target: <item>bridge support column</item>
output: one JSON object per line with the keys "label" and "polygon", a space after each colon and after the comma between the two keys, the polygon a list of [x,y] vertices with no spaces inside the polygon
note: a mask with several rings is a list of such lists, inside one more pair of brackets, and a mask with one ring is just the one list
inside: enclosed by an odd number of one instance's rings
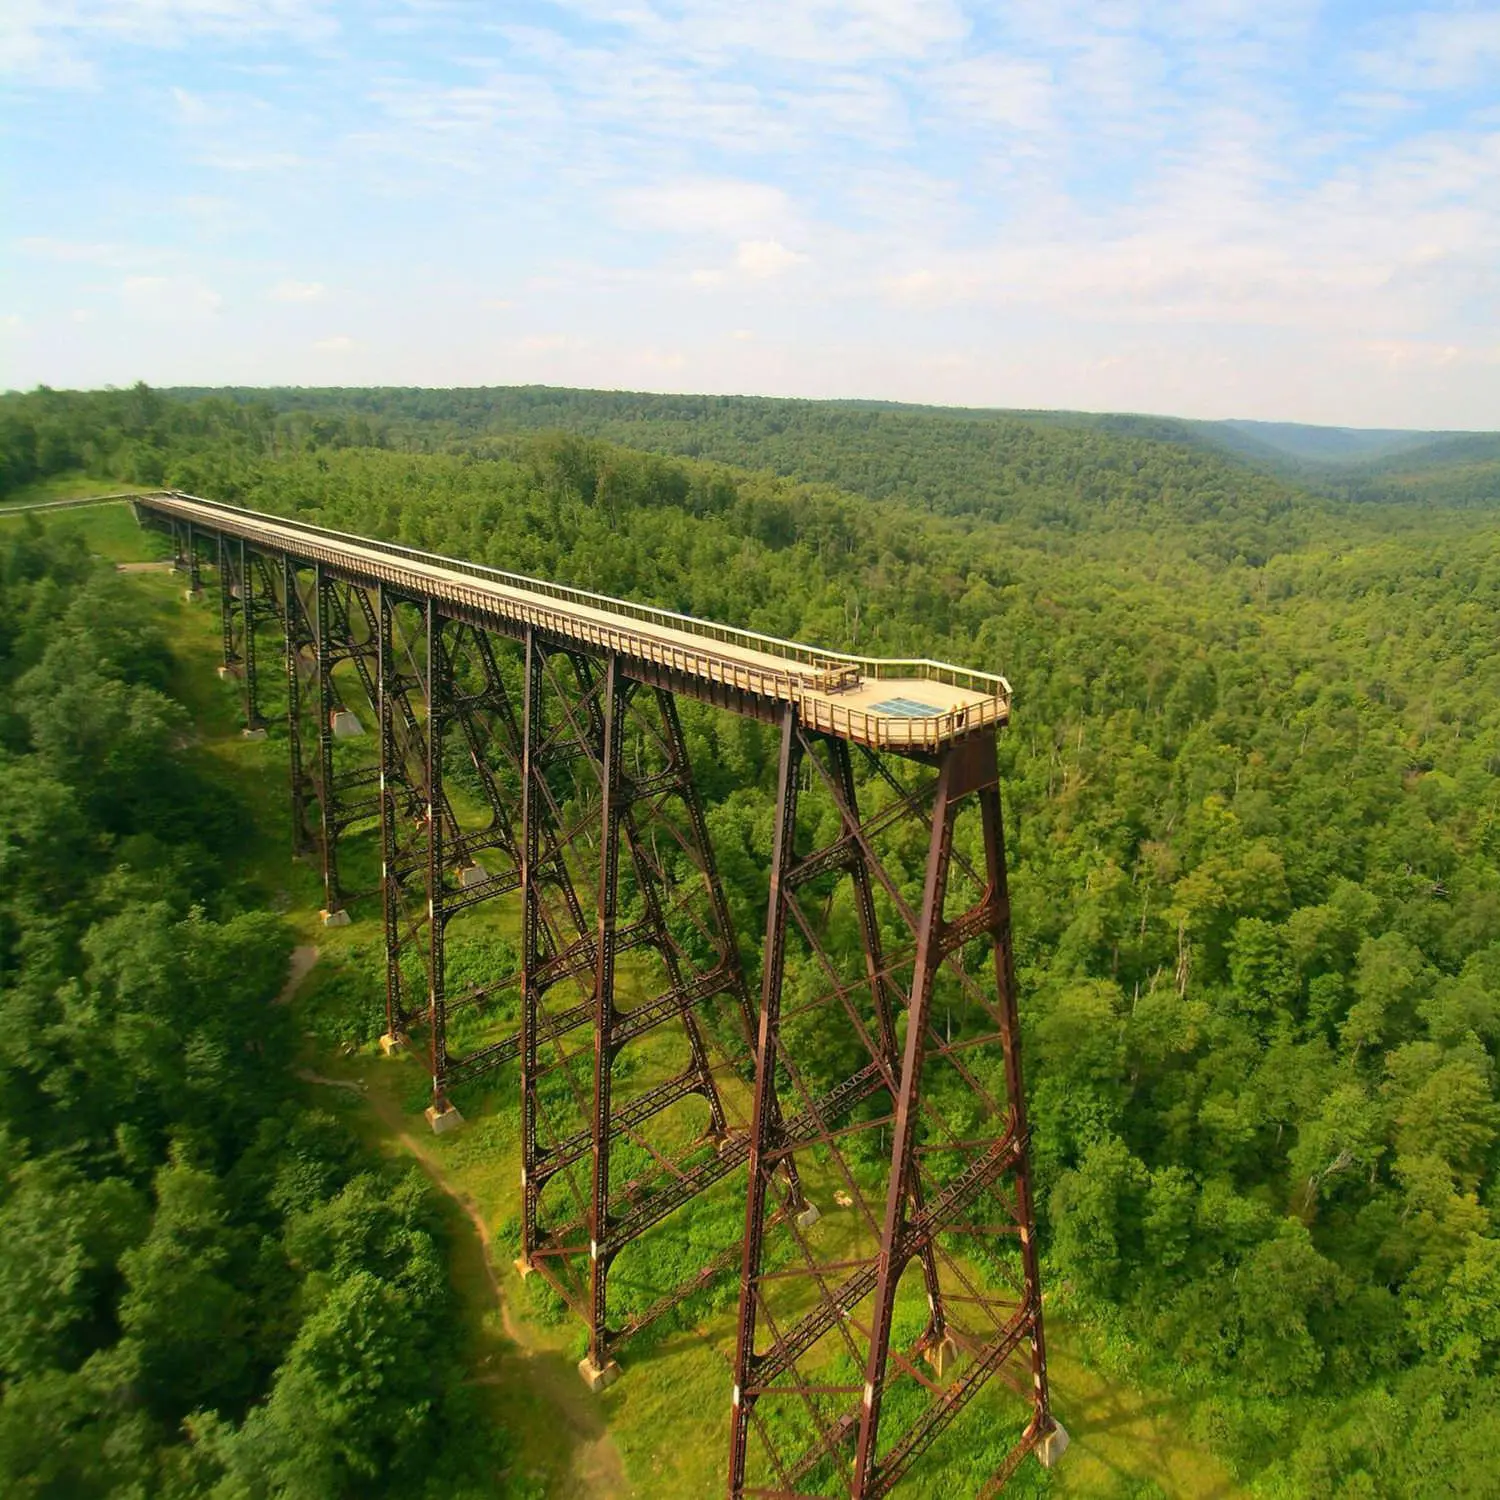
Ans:
{"label": "bridge support column", "polygon": [[539,1139],[538,1067],[544,960],[546,939],[542,902],[541,840],[547,791],[541,759],[543,727],[541,647],[532,628],[527,630],[525,640],[523,704],[523,745],[521,811],[523,847],[522,878],[522,999],[520,1080],[522,1119],[522,1252],[518,1264],[525,1276],[533,1270],[532,1256],[538,1246],[538,1206],[542,1184]]}
{"label": "bridge support column", "polygon": [[1053,1467],[1060,1461],[1070,1444],[1070,1438],[1065,1428],[1054,1420],[1052,1427],[1038,1439],[1035,1451],[1042,1466],[1049,1469]]}
{"label": "bridge support column", "polygon": [[[1032,1450],[1046,1461],[1060,1450],[1048,1398],[994,734],[985,730],[896,763],[868,754],[864,787],[871,809],[860,809],[849,746],[803,728],[790,708],[783,720],[732,1404],[729,1487],[732,1498],[767,1489],[870,1497],[886,1494],[989,1377],[997,1374],[1027,1399],[1005,1473]],[[836,1202],[851,1216],[831,1243],[774,1202],[772,1174],[780,1162],[810,1148],[843,1185]],[[795,972],[801,1027],[821,990],[830,1020],[859,1042],[858,1067],[830,1089],[825,1058],[802,1056],[783,1024],[782,995]],[[826,944],[816,912],[831,908],[835,882],[851,880],[863,951],[860,964]],[[912,906],[900,870],[916,824],[926,829],[927,850],[920,906]],[[801,822],[840,828],[832,844],[799,854],[799,814],[806,796],[818,803]],[[925,1300],[927,1327],[912,1344],[897,1343],[898,1302]],[[983,1240],[987,1254],[976,1263],[948,1247],[964,1234]],[[883,909],[899,940],[888,950],[876,920]],[[872,1174],[871,1133],[877,1132],[885,1167]],[[830,1380],[829,1370],[853,1365],[859,1382]],[[992,1097],[987,1079],[1004,1077],[1004,1097]]]}
{"label": "bridge support column", "polygon": [[[222,677],[237,677],[243,674],[243,657],[239,648],[236,627],[236,618],[242,607],[241,570],[234,566],[234,541],[221,534],[216,538],[217,570],[219,583],[222,650],[222,664],[219,670]],[[242,558],[243,546],[242,542],[240,548]]]}
{"label": "bridge support column", "polygon": [[340,710],[333,679],[333,658],[330,638],[333,628],[329,581],[321,564],[315,564],[313,571],[312,620],[317,710],[317,767],[314,777],[318,807],[319,844],[325,900],[323,914],[324,925],[346,925],[349,921],[339,877],[338,850],[339,825],[335,806],[334,717]]}
{"label": "bridge support column", "polygon": [[[398,1049],[414,1027],[423,1031],[434,1100],[433,1128],[450,1128],[462,1118],[448,1103],[448,1088],[516,1059],[521,1049],[519,1033],[455,1057],[449,1050],[449,1018],[462,1009],[492,1007],[521,985],[521,972],[488,977],[454,994],[448,983],[448,923],[479,904],[515,893],[522,885],[522,847],[513,827],[523,754],[520,730],[489,635],[469,623],[432,610],[432,602],[383,591],[371,614],[371,635],[377,644],[379,682],[373,692],[380,737],[380,809],[387,968],[387,1051]],[[483,807],[476,820],[470,786],[461,818],[445,788],[444,765],[460,747],[468,752]],[[402,970],[404,954],[408,970],[419,955],[424,976],[422,1004],[415,1003],[416,976]]]}
{"label": "bridge support column", "polygon": [[311,852],[316,842],[309,827],[307,806],[313,787],[304,765],[303,750],[304,689],[302,658],[304,648],[314,644],[299,590],[297,566],[291,555],[283,556],[281,570],[281,615],[284,632],[284,667],[286,691],[286,721],[288,740],[290,804],[293,858],[300,858]]}
{"label": "bridge support column", "polygon": [[200,562],[197,549],[197,536],[191,521],[183,521],[179,532],[174,525],[174,536],[177,551],[176,566],[187,574],[187,586],[184,597],[188,603],[197,602],[202,596]]}
{"label": "bridge support column", "polygon": [[612,1361],[608,1349],[607,1312],[607,1276],[612,1257],[607,1248],[611,1226],[609,1209],[612,1075],[614,1057],[616,934],[620,839],[626,800],[622,774],[622,743],[630,688],[621,674],[619,659],[611,656],[604,671],[600,872],[594,991],[594,1062],[592,1138],[592,1200],[590,1210],[590,1338],[586,1366],[595,1372],[590,1387],[601,1389]]}
{"label": "bridge support column", "polygon": [[[635,1244],[673,1213],[727,1180],[745,1160],[744,1105],[728,1106],[750,1086],[750,1010],[740,962],[673,696],[632,678],[625,658],[607,657],[601,667],[579,653],[549,646],[533,632],[527,642],[523,766],[524,1009],[522,1031],[523,1163],[522,1268],[541,1272],[587,1323],[590,1346],[579,1372],[597,1390],[616,1377],[616,1351],[628,1337],[738,1263],[738,1247],[730,1246],[681,1286],[654,1288],[654,1300],[614,1296],[612,1272],[631,1259],[631,1281],[640,1270]],[[680,1035],[681,1070],[646,1089],[615,1066],[630,1044],[662,1027]],[[562,878],[569,868],[597,869],[596,901],[590,930]],[[627,963],[632,993],[655,997],[622,1010],[617,993]],[[580,994],[576,1004],[558,1006],[552,997],[566,981]]]}
{"label": "bridge support column", "polygon": [[460,1123],[446,1096],[446,1029],[444,941],[447,918],[444,899],[443,730],[450,711],[453,687],[451,665],[443,641],[444,622],[435,602],[428,600],[425,606],[425,635],[429,709],[426,742],[426,888],[428,904],[428,1037],[434,1098],[427,1119],[438,1134]]}
{"label": "bridge support column", "polygon": [[244,539],[220,535],[217,539],[217,570],[219,575],[222,654],[221,677],[239,680],[242,687],[245,738],[266,739],[265,721],[261,715],[257,649],[257,627],[266,619],[280,619],[281,612],[264,557],[248,549]]}
{"label": "bridge support column", "polygon": [[275,620],[277,616],[276,594],[266,559],[262,555],[248,551],[242,539],[239,543],[240,574],[242,582],[244,691],[245,733],[247,737],[265,737],[266,725],[261,709],[257,631],[263,620]]}
{"label": "bridge support column", "polygon": [[257,643],[257,628],[266,620],[280,620],[282,613],[266,558],[248,548],[243,538],[219,537],[221,604],[224,664],[220,675],[237,677],[242,684],[245,738],[265,739],[267,730],[261,709]]}
{"label": "bridge support column", "polygon": [[386,1030],[379,1043],[388,1057],[404,1050],[407,1021],[401,960],[405,924],[401,901],[402,879],[400,820],[406,804],[400,793],[405,784],[404,759],[398,737],[398,701],[403,701],[393,629],[393,602],[383,584],[377,591],[377,699],[381,841],[381,881],[386,979]]}

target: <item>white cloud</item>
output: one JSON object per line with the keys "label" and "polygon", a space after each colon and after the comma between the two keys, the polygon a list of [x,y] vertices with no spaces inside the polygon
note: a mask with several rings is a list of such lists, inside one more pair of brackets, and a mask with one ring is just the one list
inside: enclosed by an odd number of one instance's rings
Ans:
{"label": "white cloud", "polygon": [[253,150],[207,147],[195,156],[199,165],[223,172],[276,175],[304,168],[308,165],[308,158],[296,152],[275,149]]}
{"label": "white cloud", "polygon": [[63,40],[47,33],[44,5],[35,0],[14,0],[0,15],[0,76],[46,88],[83,89],[95,87],[97,81],[96,70],[90,62],[76,54]]}
{"label": "white cloud", "polygon": [[925,75],[926,86],[938,106],[970,121],[1030,131],[1044,130],[1055,123],[1054,88],[1050,68],[1044,63],[988,53],[948,64]]}
{"label": "white cloud", "polygon": [[1392,339],[1371,341],[1363,346],[1364,352],[1393,371],[1402,371],[1408,369],[1438,369],[1458,363],[1472,362],[1473,356],[1458,345],[1411,339],[1406,340]]}
{"label": "white cloud", "polygon": [[1427,11],[1389,20],[1378,28],[1379,45],[1361,54],[1358,60],[1364,73],[1374,82],[1394,89],[1427,92],[1461,90],[1488,83],[1492,89],[1500,63],[1500,11],[1488,6],[1473,10]]}
{"label": "white cloud", "polygon": [[913,271],[881,278],[881,286],[893,299],[918,303],[947,301],[961,295],[964,289],[963,283],[954,275],[941,275],[925,268],[919,268]]}
{"label": "white cloud", "polygon": [[214,316],[222,309],[224,300],[220,294],[195,277],[178,277],[159,275],[132,275],[124,278],[120,285],[121,298],[127,313],[154,321],[190,321]]}
{"label": "white cloud", "polygon": [[669,14],[646,5],[619,6],[612,0],[562,0],[570,8],[624,29],[651,46],[708,62],[742,54],[793,63],[835,63],[846,66],[885,60],[914,60],[961,39],[970,27],[962,8],[952,0],[762,0],[751,6],[728,0],[684,0]]}
{"label": "white cloud", "polygon": [[20,249],[30,257],[56,264],[78,264],[122,268],[159,258],[153,252],[111,243],[73,241],[44,236],[27,236],[17,242]]}
{"label": "white cloud", "polygon": [[314,351],[321,353],[337,353],[350,351],[359,347],[358,341],[346,334],[337,334],[314,340],[311,346]]}
{"label": "white cloud", "polygon": [[322,300],[327,290],[322,282],[304,282],[293,280],[282,280],[268,290],[267,297],[273,301],[293,303],[307,303]]}
{"label": "white cloud", "polygon": [[688,235],[705,234],[736,238],[781,227],[793,218],[789,198],[782,188],[759,182],[729,179],[695,178],[664,182],[626,190],[615,196],[616,213],[624,222],[644,228]]}
{"label": "white cloud", "polygon": [[654,346],[649,346],[637,352],[636,361],[641,370],[653,373],[666,373],[675,374],[687,368],[689,364],[689,358],[683,351],[672,349],[665,349]]}
{"label": "white cloud", "polygon": [[232,112],[221,104],[215,104],[178,86],[173,86],[171,93],[178,117],[183,124],[196,129],[223,123],[230,117]]}
{"label": "white cloud", "polygon": [[778,276],[807,261],[806,255],[792,251],[776,240],[750,240],[738,244],[735,260],[736,267],[747,276],[756,279],[768,279]]}
{"label": "white cloud", "polygon": [[707,289],[722,287],[734,280],[767,281],[781,276],[799,266],[810,262],[807,255],[790,249],[777,239],[741,240],[737,245],[732,262],[726,266],[694,268],[689,272],[688,279],[692,285]]}
{"label": "white cloud", "polygon": [[385,80],[371,93],[370,100],[392,119],[430,140],[456,139],[506,128],[517,130],[535,129],[560,118],[561,107],[548,80],[517,71],[492,70],[477,84],[437,88],[395,77]]}
{"label": "white cloud", "polygon": [[0,71],[24,83],[47,87],[91,87],[102,79],[96,54],[120,43],[156,49],[180,49],[194,42],[247,45],[272,39],[288,39],[306,44],[325,40],[337,30],[328,0],[10,0],[0,13]]}

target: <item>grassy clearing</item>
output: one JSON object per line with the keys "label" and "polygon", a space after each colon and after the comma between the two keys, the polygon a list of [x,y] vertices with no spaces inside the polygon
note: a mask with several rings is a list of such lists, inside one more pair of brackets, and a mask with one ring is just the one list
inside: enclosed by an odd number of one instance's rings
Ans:
{"label": "grassy clearing", "polygon": [[[288,858],[285,748],[275,735],[259,744],[241,739],[237,685],[217,679],[218,619],[211,602],[186,603],[178,577],[145,572],[129,585],[174,643],[178,666],[174,687],[202,732],[201,751],[250,804],[255,822],[240,854],[246,888],[286,917],[301,942],[317,945],[322,957],[293,1003],[307,1025],[306,1072],[359,1088],[359,1092],[313,1083],[321,1103],[346,1115],[373,1149],[414,1159],[444,1193],[452,1233],[450,1275],[467,1312],[468,1339],[454,1354],[483,1393],[486,1416],[511,1434],[516,1454],[505,1493],[529,1497],[640,1496],[690,1499],[720,1493],[726,1438],[726,1366],[732,1282],[690,1328],[634,1343],[623,1355],[626,1377],[598,1399],[587,1394],[573,1367],[582,1350],[580,1330],[533,1276],[523,1282],[512,1265],[520,1160],[514,1069],[505,1070],[455,1095],[469,1123],[457,1134],[434,1139],[420,1114],[428,1099],[428,1079],[420,1058],[382,1059],[370,1043],[352,1050],[334,1041],[326,1024],[328,1010],[379,992],[380,916],[375,902],[361,903],[349,928],[323,930],[318,918],[322,890],[314,867]],[[1085,1331],[1063,1322],[1049,1328],[1049,1355],[1056,1409],[1074,1439],[1066,1463],[1050,1477],[1028,1463],[1014,1485],[1017,1494],[1215,1500],[1240,1494],[1224,1467],[1188,1436],[1190,1412],[1182,1403],[1134,1389],[1092,1359]],[[123,507],[39,516],[39,525],[81,528],[95,551],[119,563],[159,557],[159,539],[139,531]],[[905,1492],[937,1500],[972,1490],[962,1458],[940,1447]],[[1015,1420],[1015,1400],[993,1384],[981,1401],[997,1427]],[[515,915],[498,904],[475,930],[514,940]],[[809,1186],[829,1211],[826,1234],[853,1236],[832,1206],[831,1184]],[[666,1071],[666,1055],[642,1050],[643,1079]],[[371,851],[355,849],[354,859],[367,864]]]}
{"label": "grassy clearing", "polygon": [[1053,1477],[1052,1493],[1063,1497],[1109,1497],[1116,1500],[1155,1500],[1160,1497],[1181,1497],[1185,1500],[1230,1500],[1245,1493],[1222,1463],[1190,1435],[1193,1407],[1185,1400],[1137,1388],[1127,1380],[1108,1373],[1093,1359],[1088,1331],[1065,1321],[1055,1321],[1047,1327],[1049,1376],[1055,1407],[1069,1432],[1072,1446]]}
{"label": "grassy clearing", "polygon": [[29,522],[54,528],[82,531],[96,555],[121,563],[156,561],[168,555],[167,542],[158,535],[143,532],[135,521],[131,507],[124,502],[74,510],[32,512],[16,509],[17,496],[0,505],[0,523],[24,526]]}
{"label": "grassy clearing", "polygon": [[17,488],[0,500],[0,508],[50,501],[83,498],[104,494],[131,493],[141,492],[150,487],[145,487],[103,480],[79,471],[53,475]]}

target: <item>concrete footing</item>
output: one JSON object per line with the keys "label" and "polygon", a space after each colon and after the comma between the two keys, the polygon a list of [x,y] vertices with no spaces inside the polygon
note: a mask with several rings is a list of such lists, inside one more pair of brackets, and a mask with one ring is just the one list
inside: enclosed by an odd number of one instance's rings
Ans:
{"label": "concrete footing", "polygon": [[513,1262],[514,1267],[520,1277],[524,1280],[536,1270],[533,1264],[523,1255]]}
{"label": "concrete footing", "polygon": [[931,1343],[924,1349],[923,1356],[937,1379],[942,1380],[959,1355],[958,1345],[951,1335],[945,1334],[942,1338]]}
{"label": "concrete footing", "polygon": [[242,731],[242,738],[249,741],[265,741],[269,735],[265,727],[248,727]]}
{"label": "concrete footing", "polygon": [[441,1108],[437,1106],[429,1106],[425,1111],[425,1115],[434,1134],[443,1135],[459,1128],[465,1123],[463,1117],[456,1107],[449,1104]]}
{"label": "concrete footing", "polygon": [[363,726],[357,715],[345,709],[340,709],[332,712],[330,716],[330,730],[335,739],[344,739],[362,736],[364,732]]}
{"label": "concrete footing", "polygon": [[460,889],[471,889],[485,883],[489,878],[489,873],[479,864],[475,863],[470,865],[461,867],[455,872]]}
{"label": "concrete footing", "polygon": [[806,1230],[816,1225],[821,1220],[821,1213],[815,1204],[809,1203],[796,1215],[796,1222],[799,1228]]}
{"label": "concrete footing", "polygon": [[221,664],[216,669],[217,676],[222,680],[238,679],[243,676],[243,668],[236,664]]}
{"label": "concrete footing", "polygon": [[349,925],[351,920],[349,913],[346,909],[328,910],[324,909],[320,914],[322,925],[326,927],[340,927]]}
{"label": "concrete footing", "polygon": [[389,1032],[380,1036],[379,1043],[382,1052],[386,1057],[401,1055],[406,1049],[406,1039],[401,1035]]}
{"label": "concrete footing", "polygon": [[184,598],[187,603],[192,604],[199,602],[202,597],[202,589],[190,589],[184,590]]}
{"label": "concrete footing", "polygon": [[621,1373],[620,1367],[617,1361],[611,1359],[601,1368],[595,1365],[590,1358],[586,1357],[579,1362],[578,1371],[591,1392],[597,1394],[606,1389],[618,1379]]}
{"label": "concrete footing", "polygon": [[1044,1468],[1050,1469],[1056,1465],[1068,1448],[1070,1441],[1067,1431],[1061,1424],[1054,1422],[1053,1429],[1039,1439],[1035,1450],[1038,1460]]}

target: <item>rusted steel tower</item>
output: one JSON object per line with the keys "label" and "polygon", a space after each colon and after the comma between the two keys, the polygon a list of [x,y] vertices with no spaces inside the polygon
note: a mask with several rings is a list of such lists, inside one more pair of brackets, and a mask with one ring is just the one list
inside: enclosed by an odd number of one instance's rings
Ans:
{"label": "rusted steel tower", "polygon": [[[782,720],[776,822],[757,1052],[757,1080],[733,1392],[730,1494],[887,1493],[996,1373],[1030,1395],[1031,1420],[1009,1445],[1002,1466],[1012,1467],[1035,1445],[1049,1462],[1059,1444],[1049,1407],[1031,1198],[994,731],[982,728],[894,767],[864,747],[860,776],[848,741],[808,728],[790,706]],[[846,1212],[838,1235],[820,1233],[778,1203],[774,1174],[790,1159],[815,1197],[827,1192]],[[801,981],[793,993],[787,978],[790,947],[801,949]],[[816,1034],[841,1038],[836,1060],[808,1044]],[[845,1075],[834,1096],[822,1091],[820,1075]]]}
{"label": "rusted steel tower", "polygon": [[[1010,698],[1004,680],[936,663],[853,659],[175,493],[137,500],[141,520],[170,532],[194,590],[202,560],[218,563],[226,672],[243,676],[247,733],[268,722],[256,666],[271,622],[280,626],[294,840],[320,857],[328,921],[348,920],[341,839],[378,826],[387,983],[387,1047],[422,1033],[432,1078],[434,1129],[458,1123],[449,1088],[515,1062],[522,1114],[521,1271],[542,1273],[590,1330],[583,1373],[596,1388],[614,1378],[617,1345],[730,1268],[743,1278],[728,1365],[730,1495],[886,1495],[931,1446],[956,1443],[977,1465],[974,1486],[993,1493],[1031,1450],[1049,1464],[1067,1442],[1049,1409],[996,753]],[[759,1008],[753,1006],[677,704],[689,698],[775,726],[780,754]],[[654,1235],[684,1233],[683,1219],[720,1225],[721,1248],[680,1285],[639,1282],[631,1256]],[[449,926],[479,920],[490,935],[485,971],[455,977]]]}

